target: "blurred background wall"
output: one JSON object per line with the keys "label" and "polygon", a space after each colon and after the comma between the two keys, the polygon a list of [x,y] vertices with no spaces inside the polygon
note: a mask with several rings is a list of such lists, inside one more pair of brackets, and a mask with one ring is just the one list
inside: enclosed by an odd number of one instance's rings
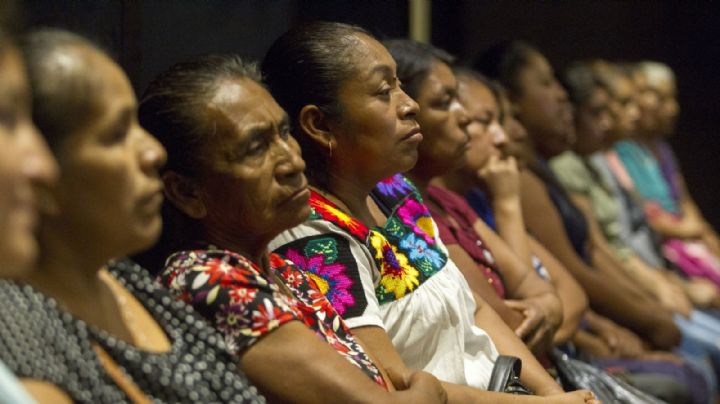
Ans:
{"label": "blurred background wall", "polygon": [[[716,228],[720,228],[720,137],[717,120],[720,115],[720,9],[709,2],[590,0],[557,1],[503,0],[435,0],[431,7],[431,42],[465,59],[499,40],[522,39],[536,45],[559,70],[576,59],[599,57],[622,61],[653,59],[667,63],[676,71],[679,81],[679,101],[682,109],[677,135],[673,141],[692,193],[703,211]],[[25,26],[57,26],[80,32],[99,42],[117,58],[128,73],[139,95],[154,76],[173,63],[196,54],[214,52],[235,52],[259,60],[273,40],[295,22],[316,19],[334,20],[359,24],[381,37],[403,37],[408,35],[408,2],[404,0],[37,0],[25,0],[19,3]]]}

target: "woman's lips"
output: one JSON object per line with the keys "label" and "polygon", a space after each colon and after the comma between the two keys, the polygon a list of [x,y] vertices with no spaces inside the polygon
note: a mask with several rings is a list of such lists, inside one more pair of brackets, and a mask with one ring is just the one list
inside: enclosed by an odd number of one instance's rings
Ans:
{"label": "woman's lips", "polygon": [[418,142],[422,141],[423,137],[419,127],[416,127],[410,131],[400,139],[402,140],[400,141]]}
{"label": "woman's lips", "polygon": [[148,212],[153,213],[158,212],[164,200],[164,196],[163,194],[162,187],[159,187],[155,190],[147,193],[141,198],[139,202],[140,206]]}
{"label": "woman's lips", "polygon": [[282,205],[293,202],[297,202],[301,201],[304,203],[306,203],[310,196],[309,185],[305,184],[290,194],[281,204]]}

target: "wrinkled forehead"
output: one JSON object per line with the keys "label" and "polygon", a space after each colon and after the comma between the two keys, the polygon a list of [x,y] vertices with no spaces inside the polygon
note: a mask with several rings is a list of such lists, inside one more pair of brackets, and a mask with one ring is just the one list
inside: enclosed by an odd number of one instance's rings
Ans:
{"label": "wrinkled forehead", "polygon": [[229,78],[218,82],[216,90],[208,102],[203,114],[207,124],[206,127],[208,139],[205,143],[210,149],[231,147],[245,140],[250,132],[259,128],[272,128],[277,127],[287,121],[287,115],[266,89],[252,79],[246,78]]}

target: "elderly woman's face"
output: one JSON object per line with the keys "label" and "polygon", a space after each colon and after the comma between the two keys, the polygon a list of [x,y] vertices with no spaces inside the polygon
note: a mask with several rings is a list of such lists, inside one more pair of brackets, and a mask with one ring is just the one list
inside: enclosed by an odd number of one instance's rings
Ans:
{"label": "elderly woman's face", "polygon": [[419,147],[423,169],[434,175],[441,175],[448,171],[462,167],[465,163],[465,154],[469,144],[469,137],[467,128],[470,121],[466,110],[460,103],[457,96],[458,84],[456,77],[448,65],[440,61],[436,61],[420,87],[417,99],[420,109],[418,120],[425,139]]}
{"label": "elderly woman's face", "polygon": [[383,45],[374,39],[358,33],[354,38],[356,42],[353,48],[353,74],[342,84],[338,98],[342,111],[332,128],[337,143],[332,158],[356,163],[348,166],[356,167],[361,166],[367,171],[364,175],[379,180],[391,175],[411,169],[416,163],[418,156],[418,146],[423,139],[416,118],[419,106],[400,87],[394,59]]}
{"label": "elderly woman's face", "polygon": [[70,58],[78,60],[79,81],[95,74],[97,81],[90,96],[97,112],[88,122],[61,142],[56,151],[61,170],[61,178],[56,192],[61,214],[51,220],[58,230],[100,253],[115,256],[129,254],[149,247],[159,236],[161,228],[160,208],[163,200],[162,185],[158,173],[166,158],[164,148],[138,124],[136,113],[137,105],[133,91],[125,74],[113,61],[95,49],[81,47],[61,57],[66,61]]}
{"label": "elderly woman's face", "polygon": [[609,110],[612,117],[612,127],[611,134],[616,138],[623,138],[635,135],[640,115],[640,111],[634,95],[635,88],[631,80],[626,76],[618,74],[611,84],[611,99],[609,105]]}
{"label": "elderly woman's face", "polygon": [[234,239],[228,241],[236,244],[266,242],[285,230],[301,223],[307,218],[310,212],[308,204],[309,192],[308,183],[304,174],[305,164],[301,156],[298,144],[291,135],[287,115],[264,88],[250,79],[234,79],[223,83],[211,101],[208,110],[217,125],[217,133],[200,152],[207,170],[197,181],[205,211],[205,217],[201,218],[207,234],[223,234]]}
{"label": "elderly woman's face", "polygon": [[470,139],[469,146],[465,153],[466,157],[465,170],[472,175],[485,166],[492,155],[501,156],[500,150],[507,142],[507,136],[499,120],[499,107],[493,94],[483,83],[468,77],[461,77],[459,88],[459,100],[466,110],[470,119],[470,123],[467,128]]}
{"label": "elderly woman's face", "polygon": [[660,101],[657,93],[650,88],[647,81],[647,78],[644,73],[640,71],[635,71],[631,77],[635,88],[634,95],[637,106],[638,105],[640,116],[638,122],[637,129],[644,134],[654,134],[658,127],[657,116]]}
{"label": "elderly woman's face", "polygon": [[677,101],[676,87],[674,81],[669,78],[659,83],[654,89],[659,99],[659,104],[656,113],[657,126],[656,133],[661,136],[665,136],[673,134],[679,112],[679,105]]}
{"label": "elderly woman's face", "polygon": [[521,93],[516,95],[515,101],[519,119],[528,131],[538,151],[546,157],[551,157],[565,151],[574,140],[574,129],[572,109],[565,91],[555,78],[553,70],[547,60],[537,52],[530,57],[530,63],[521,70],[519,78]]}
{"label": "elderly woman's face", "polygon": [[37,254],[37,244],[34,233],[37,220],[38,208],[33,186],[49,186],[56,180],[57,169],[47,147],[30,120],[30,95],[21,61],[17,51],[6,44],[0,51],[0,231],[3,235],[0,239],[0,277],[19,277],[25,275],[32,267],[32,263]]}

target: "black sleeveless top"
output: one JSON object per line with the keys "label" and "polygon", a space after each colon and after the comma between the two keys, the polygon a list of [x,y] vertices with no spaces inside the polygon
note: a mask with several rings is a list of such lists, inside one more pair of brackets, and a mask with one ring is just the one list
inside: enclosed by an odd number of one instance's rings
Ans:
{"label": "black sleeveless top", "polygon": [[154,318],[171,341],[171,350],[165,353],[155,353],[143,351],[90,326],[66,312],[55,301],[29,286],[6,280],[0,280],[0,359],[19,377],[46,381],[59,387],[77,403],[127,403],[129,399],[107,374],[92,348],[92,342],[101,346],[129,378],[154,402],[167,403],[204,402],[262,403],[266,401],[247,380],[225,349],[224,340],[191,307],[172,298],[167,291],[154,283],[149,273],[130,261],[120,261],[109,264],[110,272],[137,298]]}
{"label": "black sleeveless top", "polygon": [[565,230],[575,251],[586,263],[590,264],[590,255],[587,249],[587,242],[589,235],[589,227],[584,215],[571,199],[566,190],[564,189],[548,166],[546,161],[538,157],[538,161],[528,166],[543,182],[551,199],[562,219]]}

